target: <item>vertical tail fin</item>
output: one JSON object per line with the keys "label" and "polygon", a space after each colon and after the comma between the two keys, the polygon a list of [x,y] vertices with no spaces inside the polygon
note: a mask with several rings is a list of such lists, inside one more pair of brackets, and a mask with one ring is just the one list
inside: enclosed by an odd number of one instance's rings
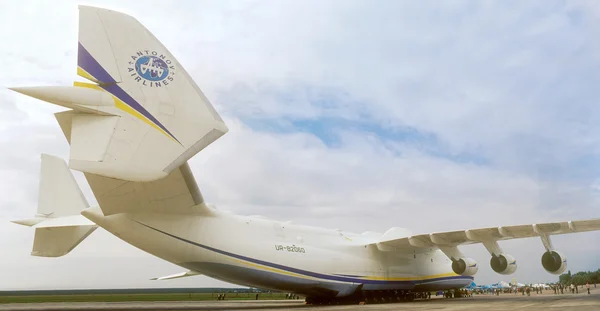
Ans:
{"label": "vertical tail fin", "polygon": [[72,174],[69,170],[65,162],[60,158],[45,154],[41,154],[41,167],[39,187],[38,208],[38,214],[55,217],[79,215],[81,210],[90,207]]}
{"label": "vertical tail fin", "polygon": [[59,158],[42,153],[42,161],[39,188],[38,207],[35,218],[12,221],[18,224],[35,227],[35,234],[32,255],[44,257],[58,257],[68,253],[97,228],[95,224],[79,214],[82,210],[88,207],[88,203],[64,161]]}

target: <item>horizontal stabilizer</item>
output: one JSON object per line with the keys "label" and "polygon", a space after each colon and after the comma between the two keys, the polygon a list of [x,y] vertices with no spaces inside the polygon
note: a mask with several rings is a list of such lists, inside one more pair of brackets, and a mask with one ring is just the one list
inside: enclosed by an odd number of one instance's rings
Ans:
{"label": "horizontal stabilizer", "polygon": [[97,225],[86,225],[84,226],[73,226],[51,227],[36,228],[33,249],[31,253],[32,256],[49,257],[59,257],[68,253],[73,249],[96,229]]}
{"label": "horizontal stabilizer", "polygon": [[201,273],[194,271],[186,271],[188,272],[184,272],[171,275],[162,277],[157,277],[150,279],[153,280],[164,280],[180,278],[198,275],[202,274]]}
{"label": "horizontal stabilizer", "polygon": [[[120,180],[95,174],[85,173],[86,178],[102,211],[103,216],[107,216],[120,213],[143,209],[145,211],[185,213],[205,213],[211,210],[206,207],[202,196],[189,165],[185,162],[166,177],[158,180],[146,182]],[[72,130],[72,125],[77,114],[72,111],[65,111],[54,114],[67,140],[73,139]]]}
{"label": "horizontal stabilizer", "polygon": [[48,218],[38,217],[30,219],[16,220],[11,221],[13,223],[36,228],[59,227],[85,226],[88,225],[96,225],[86,218],[79,214],[80,215],[66,216],[54,218]]}
{"label": "horizontal stabilizer", "polygon": [[45,220],[45,218],[32,218],[30,219],[14,220],[10,222],[12,222],[16,224],[27,226],[31,227]]}

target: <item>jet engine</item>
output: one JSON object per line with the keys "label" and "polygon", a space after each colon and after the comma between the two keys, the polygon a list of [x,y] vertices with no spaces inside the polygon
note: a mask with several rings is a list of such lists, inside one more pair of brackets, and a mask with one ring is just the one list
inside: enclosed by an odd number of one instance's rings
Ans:
{"label": "jet engine", "polygon": [[452,263],[452,268],[455,273],[460,275],[467,276],[472,276],[476,274],[478,270],[477,263],[474,259],[468,258],[460,258],[457,260],[453,260]]}
{"label": "jet engine", "polygon": [[567,268],[567,259],[563,254],[553,250],[554,251],[548,251],[543,254],[541,259],[544,269],[550,273],[558,275],[563,273]]}
{"label": "jet engine", "polygon": [[493,255],[490,261],[490,264],[493,270],[497,273],[505,275],[509,275],[515,272],[517,268],[516,260],[511,256],[507,254],[501,254],[497,256]]}

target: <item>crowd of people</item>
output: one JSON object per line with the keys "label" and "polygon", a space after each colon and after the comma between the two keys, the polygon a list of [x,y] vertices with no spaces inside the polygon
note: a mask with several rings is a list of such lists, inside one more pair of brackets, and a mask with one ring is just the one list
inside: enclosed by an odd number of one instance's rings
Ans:
{"label": "crowd of people", "polygon": [[489,294],[498,295],[501,293],[514,293],[515,295],[520,293],[523,295],[530,295],[534,292],[537,294],[542,294],[546,290],[553,291],[554,294],[564,294],[565,291],[569,292],[573,294],[578,294],[580,289],[590,294],[590,290],[592,286],[596,289],[597,284],[590,285],[588,282],[584,285],[579,284],[567,284],[557,283],[555,284],[548,284],[545,286],[527,286],[517,287],[515,286],[504,288],[473,289],[468,291],[477,294]]}
{"label": "crowd of people", "polygon": [[[564,294],[564,291],[567,290],[571,292],[573,294],[578,294],[579,292],[579,288],[581,287],[586,289],[588,295],[590,292],[591,285],[588,282],[584,285],[579,285],[575,284],[565,285],[558,283],[559,284],[555,284],[551,285],[551,288],[554,292],[554,294]],[[595,289],[597,285],[597,284],[594,283],[593,285]]]}

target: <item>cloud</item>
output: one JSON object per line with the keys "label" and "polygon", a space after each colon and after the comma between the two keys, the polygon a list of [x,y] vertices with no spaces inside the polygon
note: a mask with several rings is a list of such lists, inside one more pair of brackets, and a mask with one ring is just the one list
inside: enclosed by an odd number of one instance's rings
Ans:
{"label": "cloud", "polygon": [[[231,131],[190,161],[204,197],[222,209],[350,231],[384,231],[393,226],[407,227],[416,233],[490,226],[597,217],[599,110],[597,103],[600,57],[597,35],[600,18],[597,3],[581,1],[482,2],[468,1],[380,2],[376,7],[366,1],[290,1],[149,2],[143,6],[123,1],[90,1],[90,4],[122,11],[135,16],[170,49],[226,119]],[[99,230],[67,256],[54,260],[29,257],[32,231],[5,222],[10,219],[30,217],[35,212],[40,152],[68,157],[68,147],[52,114],[62,109],[3,90],[0,94],[0,215],[0,249],[12,249],[3,259],[0,272],[6,276],[0,288],[93,287],[207,286],[221,283],[203,277],[158,284],[147,278],[179,272],[179,268],[144,253]],[[40,3],[24,7],[17,2],[1,2],[0,18],[13,26],[0,29],[0,40],[8,43],[0,53],[0,86],[37,85],[69,85],[75,76],[77,28],[76,2]],[[522,281],[555,280],[540,267],[541,243],[535,239],[502,243],[521,265],[515,277]],[[572,270],[596,269],[598,252],[594,233],[556,237],[555,244],[568,255]],[[469,246],[464,249],[485,266],[489,258],[482,246]],[[482,266],[477,282],[495,282],[500,277]],[[46,277],[29,282],[15,271],[33,271]],[[76,174],[90,202],[95,201],[81,174]],[[118,280],[106,271],[119,268]]]}
{"label": "cloud", "polygon": [[18,108],[7,93],[6,91],[0,91],[0,108],[3,112],[0,116],[0,121],[3,127],[9,126],[24,120],[27,117],[25,113]]}

